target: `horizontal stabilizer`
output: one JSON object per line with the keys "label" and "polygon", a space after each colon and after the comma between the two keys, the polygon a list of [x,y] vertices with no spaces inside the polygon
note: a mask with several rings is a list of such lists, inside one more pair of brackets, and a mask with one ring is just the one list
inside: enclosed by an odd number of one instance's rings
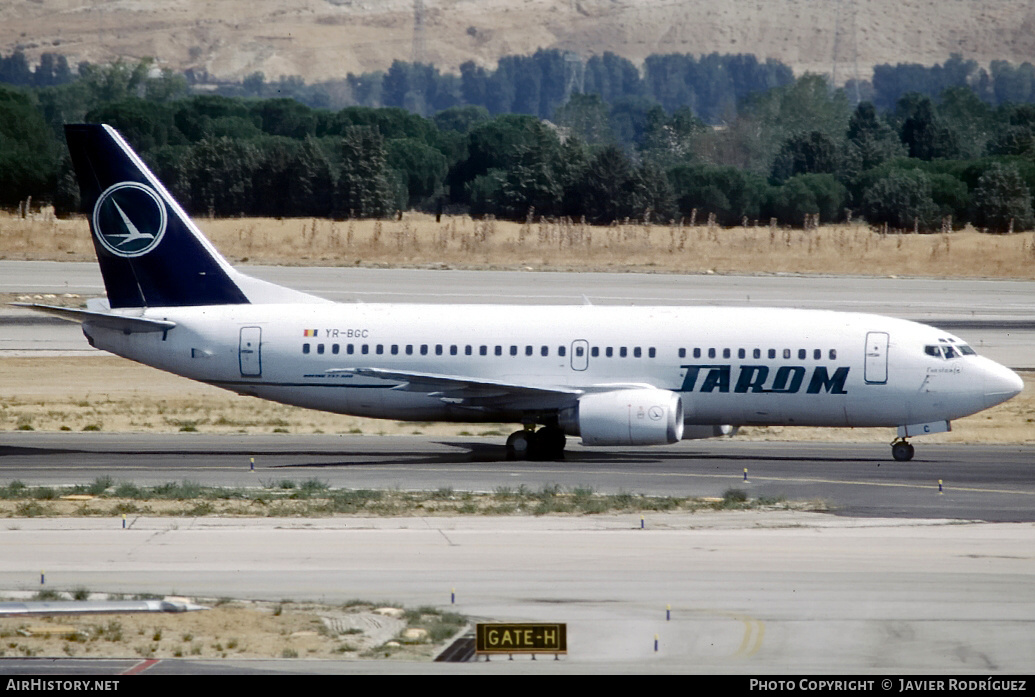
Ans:
{"label": "horizontal stabilizer", "polygon": [[109,313],[30,303],[10,303],[15,306],[24,307],[66,319],[97,327],[131,333],[164,332],[176,326],[176,322]]}

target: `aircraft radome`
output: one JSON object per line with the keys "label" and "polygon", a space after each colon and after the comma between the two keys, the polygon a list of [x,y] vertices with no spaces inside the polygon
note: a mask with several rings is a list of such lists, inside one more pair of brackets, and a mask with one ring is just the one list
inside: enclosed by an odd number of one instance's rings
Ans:
{"label": "aircraft radome", "polygon": [[964,341],[942,330],[914,322],[868,314],[779,308],[339,304],[249,277],[233,268],[214,248],[170,194],[116,131],[105,125],[69,125],[66,134],[107,293],[81,310],[34,305],[36,309],[79,321],[91,346],[170,372],[239,393],[330,412],[396,420],[517,423],[523,426],[507,439],[508,458],[561,458],[567,436],[580,436],[583,444],[594,446],[654,445],[734,433],[740,425],[791,425],[845,427],[898,427],[891,451],[896,460],[909,460],[914,452],[910,437],[950,430],[951,421],[999,404],[1019,393],[1024,385],[1016,373],[974,352]]}

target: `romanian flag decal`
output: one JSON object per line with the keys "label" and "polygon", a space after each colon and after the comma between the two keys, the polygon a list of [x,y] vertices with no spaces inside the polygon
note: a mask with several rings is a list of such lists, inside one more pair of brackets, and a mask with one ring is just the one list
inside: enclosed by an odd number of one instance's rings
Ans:
{"label": "romanian flag decal", "polygon": [[315,329],[305,329],[304,332],[304,336],[307,337],[316,337],[319,330]]}

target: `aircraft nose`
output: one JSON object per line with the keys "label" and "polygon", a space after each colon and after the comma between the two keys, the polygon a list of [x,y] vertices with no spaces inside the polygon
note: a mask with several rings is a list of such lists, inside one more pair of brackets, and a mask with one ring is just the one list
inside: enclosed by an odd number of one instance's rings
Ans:
{"label": "aircraft nose", "polygon": [[1024,383],[1020,376],[1010,369],[996,363],[992,363],[986,373],[984,379],[984,395],[986,408],[999,404],[1019,394],[1024,389]]}

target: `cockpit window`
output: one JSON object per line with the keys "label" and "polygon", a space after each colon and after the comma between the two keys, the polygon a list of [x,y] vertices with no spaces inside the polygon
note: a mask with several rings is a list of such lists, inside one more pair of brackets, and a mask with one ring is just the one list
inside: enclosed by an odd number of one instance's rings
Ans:
{"label": "cockpit window", "polygon": [[976,355],[976,353],[972,348],[965,344],[960,344],[940,346],[934,345],[926,345],[924,348],[925,354],[931,356],[938,358],[951,359],[958,358],[964,355]]}

